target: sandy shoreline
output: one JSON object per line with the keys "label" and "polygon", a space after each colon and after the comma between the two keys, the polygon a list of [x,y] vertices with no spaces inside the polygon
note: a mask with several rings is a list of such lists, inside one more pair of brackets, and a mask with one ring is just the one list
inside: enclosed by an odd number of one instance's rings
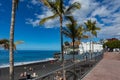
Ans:
{"label": "sandy shoreline", "polygon": [[[38,76],[41,76],[47,74],[49,72],[55,71],[56,70],[62,68],[61,64],[63,63],[61,62],[54,61],[54,63],[51,63],[51,61],[46,61],[48,62],[41,62],[29,64],[22,65],[20,66],[16,66],[15,69],[14,73],[15,71],[14,77],[15,75],[15,80],[18,80],[20,78],[20,74],[26,72],[32,74],[35,72]],[[6,68],[0,68],[0,80],[9,80],[9,68],[8,67]],[[68,61],[64,64],[67,65],[73,64],[73,62],[69,61]],[[81,65],[84,64],[84,61],[81,61],[80,63]],[[33,70],[31,71],[29,71],[30,66]]]}
{"label": "sandy shoreline", "polygon": [[[32,73],[35,72],[37,75],[39,75],[39,76],[46,73],[47,71],[45,71],[45,69],[48,69],[48,71],[51,71],[51,70],[57,69],[53,67],[53,65],[57,67],[61,64],[60,62],[59,63],[51,64],[51,62],[50,61],[46,61],[46,62],[37,62],[37,63],[23,64],[23,65],[18,65],[18,66],[15,66],[15,71],[14,72],[15,72],[15,80],[18,80],[20,76],[20,74],[26,72]],[[9,80],[8,76],[9,77],[9,68],[8,67],[5,67],[5,68],[0,68],[0,80]],[[32,71],[29,71],[29,68],[32,68],[33,70]],[[42,66],[45,65],[45,67]],[[46,68],[49,67],[49,68]],[[50,69],[52,69],[50,70]],[[53,67],[53,68],[52,67]],[[54,68],[54,69],[53,68]]]}
{"label": "sandy shoreline", "polygon": [[[34,61],[22,62],[18,62],[14,63],[15,68],[17,66],[27,65],[32,64],[38,63],[42,62],[41,63],[43,62],[47,62],[52,60],[56,60],[53,58],[48,58],[50,59],[40,60]],[[0,68],[5,68],[9,67],[9,64],[4,64],[6,65],[0,65]]]}

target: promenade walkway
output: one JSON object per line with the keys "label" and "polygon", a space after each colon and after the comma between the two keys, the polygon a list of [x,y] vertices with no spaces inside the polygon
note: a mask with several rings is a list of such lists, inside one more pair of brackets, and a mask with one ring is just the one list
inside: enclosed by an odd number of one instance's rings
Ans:
{"label": "promenade walkway", "polygon": [[118,52],[108,52],[104,53],[104,57],[90,72],[81,80],[120,80],[120,53]]}

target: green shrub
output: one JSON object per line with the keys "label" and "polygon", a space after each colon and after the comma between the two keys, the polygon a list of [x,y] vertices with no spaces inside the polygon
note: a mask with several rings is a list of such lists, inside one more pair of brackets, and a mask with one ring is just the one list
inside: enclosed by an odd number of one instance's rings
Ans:
{"label": "green shrub", "polygon": [[106,45],[107,47],[108,48],[112,48],[110,49],[116,48],[120,48],[120,40],[112,40],[114,41],[109,41],[103,44],[104,49]]}

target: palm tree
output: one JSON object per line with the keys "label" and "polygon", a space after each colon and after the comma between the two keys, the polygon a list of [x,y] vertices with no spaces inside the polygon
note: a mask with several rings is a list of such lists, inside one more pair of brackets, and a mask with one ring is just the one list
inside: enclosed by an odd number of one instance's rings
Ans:
{"label": "palm tree", "polygon": [[[82,41],[80,40],[85,39],[89,38],[89,36],[84,34],[86,31],[86,30],[81,24],[78,30],[79,32],[80,37],[79,35],[78,37],[78,41]],[[84,54],[84,48],[82,43],[80,43],[82,47],[83,52]]]}
{"label": "palm tree", "polygon": [[4,48],[4,49],[8,49],[9,48],[8,43],[9,45],[9,40],[5,39],[1,39],[0,42],[0,46]]}
{"label": "palm tree", "polygon": [[12,0],[12,5],[11,18],[10,32],[10,40],[9,53],[10,56],[9,57],[10,66],[9,73],[10,76],[9,77],[10,80],[14,80],[14,46],[13,48],[14,44],[14,31],[15,21],[16,9],[18,6],[18,4],[19,0]]}
{"label": "palm tree", "polygon": [[71,44],[67,41],[65,41],[63,46],[64,50],[64,53],[68,53],[68,49],[70,45]]}
{"label": "palm tree", "polygon": [[78,36],[78,29],[76,21],[74,20],[72,16],[67,18],[70,20],[70,23],[66,24],[67,27],[65,28],[63,28],[63,33],[64,33],[66,37],[68,37],[72,39],[72,42],[73,46],[72,44],[73,48],[73,62],[75,60],[74,53],[74,49],[75,45],[74,47],[75,40]]}
{"label": "palm tree", "polygon": [[[97,30],[100,30],[100,28],[96,26],[96,21],[93,21],[93,22],[90,20],[89,19],[86,23],[85,21],[85,24],[88,32],[89,31],[94,38],[94,36],[97,37]],[[91,48],[91,43],[90,45],[90,49],[91,57],[92,59],[92,54],[93,50],[92,51]],[[93,49],[93,45],[92,44],[92,49]]]}
{"label": "palm tree", "polygon": [[65,8],[64,3],[63,5],[63,0],[53,0],[55,1],[49,0],[42,0],[42,1],[46,7],[47,6],[54,14],[53,15],[42,19],[40,22],[40,24],[42,24],[46,22],[47,20],[54,19],[58,17],[59,17],[60,25],[60,32],[61,46],[62,60],[63,62],[64,60],[63,47],[63,36],[62,31],[63,17],[68,15],[72,12],[74,11],[72,10],[79,9],[80,8],[80,4],[76,2],[71,5],[66,9]]}
{"label": "palm tree", "polygon": [[[0,42],[0,46],[4,48],[5,50],[9,50],[10,42],[8,39],[1,39]],[[15,44],[13,46],[14,50],[16,50],[16,45],[21,44],[25,41],[17,41],[13,43]]]}
{"label": "palm tree", "polygon": [[63,33],[64,33],[66,37],[68,37],[72,39],[73,46],[73,62],[75,59],[75,55],[74,57],[75,53],[74,52],[75,52],[74,48],[75,50],[75,43],[74,45],[75,41],[76,40],[80,40],[84,38],[87,38],[87,35],[84,35],[84,28],[80,25],[79,27],[77,23],[72,16],[69,16],[67,17],[70,21],[71,22],[65,25],[68,27],[64,28],[63,29]]}
{"label": "palm tree", "polygon": [[[73,50],[73,53],[72,51],[73,57],[73,63],[75,60],[75,40],[81,40],[82,38],[86,38],[87,36],[83,34],[84,31],[82,30],[84,30],[82,26],[80,25],[79,27],[76,21],[74,20],[73,16],[67,16],[67,19],[71,21],[67,24],[65,25],[68,27],[63,28],[63,33],[64,33],[66,37],[68,37],[72,39],[72,44],[73,48],[72,46]],[[75,69],[75,63],[74,66],[74,71],[76,74]],[[80,42],[79,41],[79,43],[80,43]]]}
{"label": "palm tree", "polygon": [[78,9],[80,8],[80,4],[76,2],[71,5],[66,9],[65,8],[64,3],[63,5],[63,0],[42,0],[42,1],[46,7],[47,6],[54,14],[53,15],[42,19],[40,22],[40,24],[42,24],[46,22],[47,20],[54,19],[58,17],[59,17],[60,25],[60,32],[61,46],[62,59],[63,67],[63,80],[65,80],[65,76],[64,65],[64,59],[63,46],[63,35],[62,30],[63,26],[62,28],[63,20],[63,16],[67,16],[70,15],[71,12],[73,12],[73,10]]}

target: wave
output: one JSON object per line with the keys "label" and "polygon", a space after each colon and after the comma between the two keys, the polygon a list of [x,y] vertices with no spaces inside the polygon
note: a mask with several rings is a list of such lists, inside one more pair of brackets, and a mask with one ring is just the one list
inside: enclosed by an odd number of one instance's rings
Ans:
{"label": "wave", "polygon": [[[53,58],[47,58],[43,60],[32,61],[24,62],[15,62],[14,66],[20,66],[28,64],[36,63],[40,62],[42,62],[40,63],[45,62],[53,60],[56,60]],[[0,68],[4,68],[9,67],[9,64],[2,64],[1,66],[0,64]]]}

